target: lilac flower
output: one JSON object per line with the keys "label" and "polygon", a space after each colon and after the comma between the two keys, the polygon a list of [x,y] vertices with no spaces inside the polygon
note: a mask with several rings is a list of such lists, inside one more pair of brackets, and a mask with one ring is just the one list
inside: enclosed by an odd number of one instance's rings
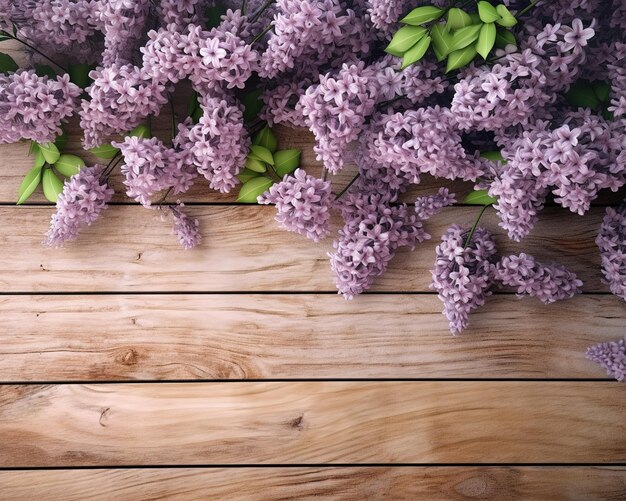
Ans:
{"label": "lilac flower", "polygon": [[61,124],[71,116],[75,109],[80,92],[80,88],[70,82],[68,75],[58,76],[55,80],[47,77],[38,77],[33,70],[20,70],[8,75],[0,74],[0,143],[11,143],[23,138],[42,143],[52,142],[61,132]]}
{"label": "lilac flower", "polygon": [[494,277],[505,285],[517,287],[518,298],[527,295],[534,296],[546,304],[559,300],[570,298],[580,293],[581,282],[574,273],[568,271],[565,267],[558,265],[544,265],[525,253],[503,257],[496,265]]}
{"label": "lilac flower", "polygon": [[448,189],[443,187],[438,190],[437,195],[422,196],[417,198],[415,202],[415,209],[418,219],[425,220],[429,219],[441,211],[442,208],[452,205],[456,202],[455,195],[450,193]]}
{"label": "lilac flower", "polygon": [[626,337],[616,342],[607,342],[594,345],[588,348],[586,354],[586,358],[598,364],[607,371],[607,375],[614,378],[618,381],[624,381],[626,377]]}
{"label": "lilac flower", "polygon": [[485,303],[486,297],[491,294],[490,289],[493,283],[493,261],[496,251],[495,244],[489,231],[481,227],[476,228],[468,245],[465,245],[470,232],[457,225],[453,225],[443,236],[441,244],[437,245],[435,267],[431,272],[432,276],[431,290],[437,290],[439,299],[445,304],[443,312],[450,324],[450,330],[453,335],[458,334],[469,325],[469,313]]}
{"label": "lilac flower", "polygon": [[57,247],[62,245],[67,241],[75,239],[82,228],[91,225],[98,217],[100,212],[106,208],[114,193],[101,178],[103,167],[96,165],[92,167],[86,167],[66,181],[63,191],[57,199],[57,209],[51,220],[51,226],[48,232],[44,243],[50,246]]}
{"label": "lilac flower", "polygon": [[166,27],[171,31],[182,31],[190,24],[198,24],[199,19],[196,13],[196,9],[201,0],[160,0],[158,3],[158,14],[161,20],[161,24]]}
{"label": "lilac flower", "polygon": [[331,194],[331,183],[306,174],[305,170],[297,169],[294,174],[285,176],[282,182],[275,184],[264,194],[258,197],[258,203],[263,204],[276,204],[277,213],[276,219],[282,228],[301,234],[316,242],[324,238],[329,234],[330,214],[329,210],[333,201]]}
{"label": "lilac flower", "polygon": [[606,209],[606,213],[601,226],[596,242],[600,250],[602,263],[602,271],[612,293],[620,297],[626,301],[626,202],[616,209],[610,207]]}
{"label": "lilac flower", "polygon": [[201,240],[201,236],[199,232],[199,223],[198,219],[192,219],[184,212],[179,207],[183,205],[181,204],[177,207],[170,206],[173,218],[173,231],[177,237],[181,245],[186,249],[191,249],[198,245]]}
{"label": "lilac flower", "polygon": [[581,50],[583,47],[587,46],[587,41],[595,35],[595,31],[591,28],[584,28],[580,19],[574,19],[572,22],[571,28],[566,26],[564,28],[565,33],[563,37],[563,42],[560,43],[560,47],[563,52],[572,51],[576,52]]}
{"label": "lilac flower", "polygon": [[397,26],[398,21],[408,10],[408,2],[405,0],[392,1],[386,0],[366,0],[367,10],[370,17],[371,21],[375,28],[381,31],[387,38],[391,38],[393,28]]}
{"label": "lilac flower", "polygon": [[265,105],[261,113],[261,118],[267,121],[270,126],[277,124],[283,124],[295,127],[307,127],[307,121],[302,111],[302,108],[297,105],[300,99],[304,94],[306,90],[313,82],[306,78],[302,78],[284,83],[264,91],[261,97]]}

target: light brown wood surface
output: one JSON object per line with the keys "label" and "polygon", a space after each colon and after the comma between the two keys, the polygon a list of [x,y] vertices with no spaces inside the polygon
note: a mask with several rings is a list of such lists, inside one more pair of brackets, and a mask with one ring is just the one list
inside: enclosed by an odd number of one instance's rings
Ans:
{"label": "light brown wood surface", "polygon": [[135,501],[139,499],[169,499],[186,500],[209,499],[250,501],[274,499],[325,500],[401,500],[464,501],[477,499],[491,501],[513,500],[521,501],[554,500],[585,501],[620,500],[626,490],[625,469],[615,467],[573,467],[569,468],[547,467],[404,467],[400,468],[378,467],[345,468],[341,467],[279,468],[151,469],[134,470],[44,471],[0,472],[0,499],[9,501],[28,501],[37,497],[44,491],[49,501],[63,501],[102,500]]}
{"label": "light brown wood surface", "polygon": [[[440,301],[428,289],[435,247],[450,224],[472,225],[479,207],[451,207],[425,225],[434,237],[413,251],[401,251],[371,292],[349,303],[336,295],[326,255],[332,240],[318,245],[276,228],[273,208],[234,204],[236,195],[211,192],[202,180],[181,198],[200,221],[204,241],[196,251],[181,251],[167,223],[125,198],[120,173],[113,173],[114,204],[80,239],[59,250],[40,246],[53,209],[38,191],[24,208],[13,207],[21,179],[30,167],[26,144],[0,146],[0,383],[0,405],[0,499],[272,499],[567,500],[626,500],[626,386],[608,380],[604,370],[583,358],[587,345],[624,336],[626,304],[608,293],[599,273],[599,256],[594,241],[606,204],[621,200],[626,192],[603,193],[584,219],[556,206],[545,209],[534,232],[519,245],[506,240],[492,209],[482,220],[494,233],[501,253],[528,251],[540,260],[562,262],[584,280],[584,295],[546,307],[534,299],[519,300],[504,288],[471,316],[470,328],[462,336],[450,337]],[[321,173],[308,131],[277,128],[281,148],[302,148],[302,166],[315,175]],[[445,184],[462,199],[473,185],[425,178],[402,197],[408,202]],[[70,123],[68,151],[95,160],[81,149],[76,120]],[[152,122],[157,137],[168,138],[171,119],[166,111]],[[355,168],[348,168],[334,178],[337,191],[351,179]],[[10,467],[41,467],[39,471],[1,470]],[[187,104],[180,98],[175,105],[180,116]],[[84,384],[90,382],[143,381],[118,384]],[[77,470],[94,465],[104,469]],[[160,464],[178,468],[149,468]]]}
{"label": "light brown wood surface", "polygon": [[623,306],[616,297],[601,295],[584,295],[549,306],[541,306],[536,300],[502,296],[493,297],[472,315],[470,327],[462,336],[451,337],[438,299],[432,295],[366,295],[355,301],[345,301],[333,295],[265,295],[261,294],[225,295],[0,296],[0,315],[4,328],[0,333],[0,382],[151,379],[374,378],[602,378],[606,375],[593,363],[580,356],[589,345],[611,339],[618,340],[624,333]]}
{"label": "light brown wood surface", "polygon": [[0,466],[71,466],[77,464],[102,466],[200,464],[274,464],[363,463],[548,463],[553,462],[590,463],[626,462],[626,421],[626,386],[608,382],[573,382],[565,385],[554,382],[261,382],[6,386],[0,396]]}

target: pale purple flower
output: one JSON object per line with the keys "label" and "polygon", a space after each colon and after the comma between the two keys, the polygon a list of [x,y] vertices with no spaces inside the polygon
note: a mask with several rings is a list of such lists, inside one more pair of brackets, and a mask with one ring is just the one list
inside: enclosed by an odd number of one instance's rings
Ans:
{"label": "pale purple flower", "polygon": [[282,228],[301,234],[316,242],[324,238],[329,234],[330,214],[330,209],[333,201],[330,182],[322,180],[307,174],[304,170],[298,169],[291,175],[286,175],[282,182],[275,184],[265,193],[257,198],[259,204],[276,204],[277,213],[276,219]]}
{"label": "pale purple flower", "polygon": [[48,232],[44,243],[49,246],[58,247],[62,245],[67,241],[75,239],[82,228],[91,225],[105,208],[115,192],[101,178],[103,167],[99,165],[91,167],[84,167],[75,175],[66,181],[63,191],[57,199],[56,210],[51,219],[51,226]]}
{"label": "pale purple flower", "polygon": [[565,33],[563,37],[563,41],[560,45],[562,51],[578,51],[587,45],[587,41],[595,35],[595,31],[591,28],[584,28],[581,19],[573,19],[571,27],[565,27]]}
{"label": "pale purple flower", "polygon": [[180,244],[186,249],[191,249],[198,245],[201,240],[201,235],[199,231],[199,223],[198,219],[189,217],[185,212],[181,210],[182,204],[178,206],[170,206],[173,218],[173,232],[177,237]]}
{"label": "pale purple flower", "polygon": [[586,358],[598,364],[606,370],[608,376],[615,378],[618,381],[624,381],[626,377],[626,337],[615,342],[607,342],[594,345],[588,348],[586,352]]}
{"label": "pale purple flower", "polygon": [[596,239],[596,243],[600,249],[602,264],[602,271],[606,281],[609,285],[611,292],[626,301],[626,201],[618,208],[607,208],[600,230]]}
{"label": "pale purple flower", "polygon": [[415,210],[418,218],[422,220],[426,220],[431,218],[443,209],[444,207],[452,205],[456,202],[455,195],[449,192],[448,188],[441,187],[438,191],[436,195],[432,195],[417,197],[415,204]]}

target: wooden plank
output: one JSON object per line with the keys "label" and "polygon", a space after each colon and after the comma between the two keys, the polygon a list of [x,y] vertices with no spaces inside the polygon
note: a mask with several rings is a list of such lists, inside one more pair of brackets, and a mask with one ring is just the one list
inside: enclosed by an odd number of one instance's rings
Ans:
{"label": "wooden plank", "polygon": [[100,465],[105,466],[139,465],[379,463],[546,463],[605,463],[626,462],[626,387],[616,382],[439,382],[258,382],[8,386],[0,387],[0,467]]}
{"label": "wooden plank", "polygon": [[613,296],[585,295],[546,307],[532,300],[519,301],[511,296],[494,297],[471,317],[471,327],[462,336],[451,337],[438,299],[431,295],[366,295],[351,303],[329,295],[154,295],[110,296],[0,296],[0,314],[4,326],[0,334],[0,382],[154,379],[407,378],[605,378],[605,371],[583,357],[586,347],[597,342],[621,338],[626,320],[626,306]]}
{"label": "wooden plank", "polygon": [[580,501],[618,500],[626,497],[626,469],[614,467],[407,467],[331,467],[325,468],[301,467],[287,468],[271,468],[159,469],[119,470],[0,471],[0,499],[15,501],[42,498],[51,501],[108,500],[113,498],[117,501],[172,498],[179,500],[218,499],[240,500],[279,499],[360,501],[364,499],[379,500],[383,499],[437,501],[481,499],[486,500],[514,499],[518,501],[542,499]]}
{"label": "wooden plank", "polygon": [[[171,234],[170,223],[161,221],[156,212],[132,206],[110,207],[94,225],[86,229],[78,240],[61,249],[44,248],[41,244],[52,210],[46,207],[0,208],[0,284],[4,292],[77,291],[295,291],[335,291],[334,284],[326,254],[331,248],[330,238],[318,246],[298,235],[279,230],[274,220],[274,207],[240,206],[189,207],[189,213],[199,219],[204,239],[200,246],[192,251],[184,251]],[[484,224],[496,232],[499,249],[502,253],[525,251],[544,261],[556,261],[567,266],[585,282],[584,290],[606,292],[607,288],[601,281],[599,252],[594,242],[604,211],[596,207],[584,219],[561,209],[547,209],[532,234],[519,244],[509,241],[497,227],[497,217],[492,210],[484,216]],[[456,222],[470,227],[477,215],[478,207],[453,208],[445,210],[425,226],[434,238],[418,246],[415,251],[401,250],[391,263],[388,272],[376,281],[374,291],[428,291],[435,247],[448,227]]]}

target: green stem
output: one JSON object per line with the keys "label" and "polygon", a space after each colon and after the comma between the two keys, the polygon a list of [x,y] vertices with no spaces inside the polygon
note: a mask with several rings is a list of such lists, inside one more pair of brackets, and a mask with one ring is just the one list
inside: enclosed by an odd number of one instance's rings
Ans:
{"label": "green stem", "polygon": [[252,45],[258,41],[267,33],[271,30],[273,26],[271,22],[270,24],[263,29],[261,33],[260,33],[252,40],[251,45]]}
{"label": "green stem", "polygon": [[158,207],[161,208],[167,197],[169,195],[173,188],[171,186],[165,193],[162,197],[158,203]]}
{"label": "green stem", "polygon": [[119,150],[115,155],[110,161],[109,163],[103,171],[100,177],[102,181],[106,180],[113,170],[123,159]]}
{"label": "green stem", "polygon": [[342,197],[354,183],[359,177],[360,175],[360,173],[356,173],[358,174],[349,182],[347,186],[343,188],[339,194],[335,196],[335,201]]}
{"label": "green stem", "polygon": [[247,0],[243,0],[241,7],[241,14],[245,16],[247,4]]}
{"label": "green stem", "polygon": [[328,175],[328,171],[326,167],[323,168],[322,176],[322,180],[325,181],[327,180]]}
{"label": "green stem", "polygon": [[256,22],[261,16],[266,9],[276,1],[274,0],[267,0],[267,2],[250,18],[249,22],[252,23]]}
{"label": "green stem", "polygon": [[35,47],[29,43],[8,32],[2,32],[4,35],[21,43],[47,60],[62,70],[63,72],[68,73],[68,69],[67,69],[55,61]]}
{"label": "green stem", "polygon": [[470,243],[474,233],[482,216],[486,210],[490,205],[485,205],[481,210],[470,231],[470,232],[467,237],[464,245],[464,249],[467,248]]}
{"label": "green stem", "polygon": [[518,17],[518,18],[522,16],[531,9],[537,4],[539,0],[532,0],[530,4],[521,11],[515,15]]}
{"label": "green stem", "polygon": [[169,93],[169,100],[168,98],[171,114],[171,128],[172,126],[171,133],[172,140],[173,142],[175,135],[176,137],[177,121],[174,106],[173,96]]}

